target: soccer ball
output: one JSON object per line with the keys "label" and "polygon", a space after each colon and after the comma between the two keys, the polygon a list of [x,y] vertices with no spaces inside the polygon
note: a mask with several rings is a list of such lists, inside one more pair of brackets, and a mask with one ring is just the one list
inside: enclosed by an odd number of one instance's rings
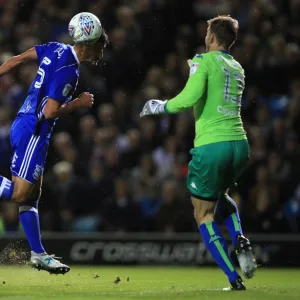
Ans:
{"label": "soccer ball", "polygon": [[100,21],[94,14],[86,12],[82,12],[82,13],[77,14],[73,17],[69,23],[69,28],[68,26],[69,33],[75,43],[90,44],[92,44],[98,41],[101,36],[103,31],[102,26]]}

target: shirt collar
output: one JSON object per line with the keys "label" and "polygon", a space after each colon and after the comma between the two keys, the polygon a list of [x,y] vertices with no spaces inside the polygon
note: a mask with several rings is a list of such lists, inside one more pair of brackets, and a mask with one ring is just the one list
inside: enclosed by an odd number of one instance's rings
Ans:
{"label": "shirt collar", "polygon": [[74,57],[79,65],[80,63],[80,62],[76,53],[73,46],[69,46],[71,47],[72,54],[73,52]]}
{"label": "shirt collar", "polygon": [[231,55],[230,54],[228,51],[222,50],[218,50],[221,52],[225,54]]}

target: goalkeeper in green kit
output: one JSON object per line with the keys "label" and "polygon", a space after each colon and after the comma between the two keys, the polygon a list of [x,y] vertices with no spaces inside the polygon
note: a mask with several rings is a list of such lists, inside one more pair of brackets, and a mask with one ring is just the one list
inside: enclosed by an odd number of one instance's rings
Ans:
{"label": "goalkeeper in green kit", "polygon": [[193,59],[188,61],[190,68],[190,76],[182,92],[174,98],[167,101],[163,101],[154,99],[147,101],[140,115],[142,116],[169,113],[178,113],[190,108],[194,108],[195,125],[196,135],[195,133],[194,147],[191,151],[192,157],[189,167],[187,182],[187,186],[191,194],[191,199],[194,209],[194,216],[205,244],[215,260],[227,276],[233,290],[245,290],[245,285],[236,270],[227,252],[227,246],[217,224],[223,222],[229,231],[242,272],[247,279],[254,276],[257,266],[249,240],[243,236],[238,210],[234,200],[228,196],[228,189],[234,185],[236,180],[247,166],[249,159],[249,147],[246,135],[240,115],[242,94],[245,86],[244,71],[240,64],[229,54],[229,50],[236,40],[238,32],[238,21],[228,16],[220,16],[208,21],[208,27],[205,41],[207,53],[200,55],[196,55]]}

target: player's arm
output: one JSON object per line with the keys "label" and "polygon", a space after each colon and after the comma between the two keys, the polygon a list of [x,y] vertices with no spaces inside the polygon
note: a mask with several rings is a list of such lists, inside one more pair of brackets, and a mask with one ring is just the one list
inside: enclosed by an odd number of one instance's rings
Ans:
{"label": "player's arm", "polygon": [[90,108],[93,104],[94,100],[94,96],[87,92],[83,93],[77,98],[71,101],[69,101],[77,85],[78,77],[78,73],[75,67],[67,68],[69,67],[65,67],[59,69],[54,72],[47,88],[47,92],[48,96],[47,102],[43,110],[43,115],[45,119],[54,119],[72,112],[80,108]]}
{"label": "player's arm", "polygon": [[88,108],[92,107],[94,101],[94,97],[91,93],[86,92],[84,93],[83,93],[77,98],[72,101],[62,105],[61,106],[60,102],[52,98],[48,98],[47,103],[44,109],[43,114],[46,120],[47,119],[54,119],[59,117],[70,113],[80,108]]}
{"label": "player's arm", "polygon": [[166,102],[164,109],[166,113],[177,113],[185,110],[194,106],[201,98],[205,92],[207,83],[207,71],[206,66],[202,65],[197,62],[192,62],[190,67],[192,72],[196,73],[191,73],[189,78],[183,90],[175,97]]}
{"label": "player's arm", "polygon": [[23,63],[33,61],[37,61],[38,59],[37,53],[35,48],[34,47],[30,49],[19,55],[15,56],[12,57],[5,62],[0,66],[0,77],[8,73],[19,65]]}
{"label": "player's arm", "polygon": [[192,61],[188,61],[190,68],[190,76],[183,90],[175,97],[167,101],[155,100],[149,100],[145,105],[141,113],[141,116],[149,115],[153,114],[170,113],[177,113],[185,110],[194,106],[201,98],[205,92],[207,83],[208,72],[206,66],[201,58],[196,57]]}

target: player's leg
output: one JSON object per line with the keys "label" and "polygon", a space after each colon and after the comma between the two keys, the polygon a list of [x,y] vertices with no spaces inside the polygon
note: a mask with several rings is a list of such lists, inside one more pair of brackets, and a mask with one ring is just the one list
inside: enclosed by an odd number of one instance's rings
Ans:
{"label": "player's leg", "polygon": [[[219,199],[216,210],[216,215],[220,220],[220,221],[224,222],[231,236],[234,247],[237,242],[237,237],[243,235],[239,213],[238,208],[236,204],[233,199],[229,195],[229,189],[224,193],[222,193]],[[249,161],[249,146],[247,140],[241,140],[239,141],[234,141],[228,142],[230,146],[231,154],[231,164],[227,171],[226,177],[227,181],[225,187],[228,188],[234,186],[235,182],[247,166]]]}
{"label": "player's leg", "polygon": [[229,188],[225,193],[221,195],[217,203],[215,215],[216,221],[220,224],[224,223],[230,234],[234,247],[236,246],[237,238],[239,236],[243,235],[242,227],[238,209],[237,205],[233,199],[229,196]]}
{"label": "player's leg", "polygon": [[[218,202],[218,206],[220,206],[223,211],[223,216],[224,222],[231,236],[237,257],[241,268],[243,273],[246,278],[252,278],[255,274],[257,268],[257,264],[254,256],[250,242],[243,234],[238,208],[236,204],[232,198],[228,194],[228,189],[227,192],[221,196]],[[232,167],[232,171],[228,172],[227,178],[231,178],[231,182],[229,182],[228,186],[232,186],[247,166],[249,161],[249,146],[247,140],[243,140],[239,141],[234,141],[230,142],[232,152],[233,160]]]}
{"label": "player's leg", "polygon": [[33,256],[39,256],[39,263],[32,264],[35,268],[46,270],[51,273],[63,274],[69,271],[69,267],[61,263],[46,253],[41,242],[40,228],[38,212],[38,201],[41,192],[42,178],[45,161],[47,155],[48,141],[45,135],[30,134],[24,125],[24,120],[17,119],[12,127],[11,134],[11,141],[14,153],[11,166],[13,178],[12,184],[13,188],[10,199],[20,204],[20,219],[32,251],[31,263]]}
{"label": "player's leg", "polygon": [[[34,268],[45,270],[51,273],[58,274],[64,274],[70,270],[70,268],[54,258],[54,257],[47,254],[42,244],[40,231],[40,227],[38,211],[38,202],[41,195],[42,175],[37,179],[36,183],[32,183],[20,177],[13,176],[13,182],[15,187],[12,199],[15,202],[19,203],[19,216],[31,250],[31,264]],[[32,180],[30,177],[26,179]]]}
{"label": "player's leg", "polygon": [[5,177],[1,176],[0,177],[0,199],[3,199],[8,201],[12,200],[12,196],[14,191],[14,183],[10,180]]}
{"label": "player's leg", "polygon": [[14,152],[11,163],[12,181],[11,187],[12,185],[11,197],[6,197],[6,200],[11,200],[19,204],[20,220],[22,224],[30,246],[32,250],[38,253],[46,252],[41,244],[38,211],[37,208],[37,201],[39,197],[41,185],[41,180],[45,158],[47,154],[47,141],[45,137],[38,134],[33,134],[27,127],[26,119],[19,117],[14,122],[11,129],[11,144]]}
{"label": "player's leg", "polygon": [[[38,254],[45,253],[45,250],[42,244],[41,239],[39,218],[38,211],[38,203],[41,193],[42,179],[42,175],[35,184],[31,184],[32,186],[30,190],[30,193],[26,199],[20,203],[19,210],[19,215],[23,228],[28,240],[30,247],[33,252]],[[13,177],[13,181],[26,184],[30,184],[20,177]]]}
{"label": "player's leg", "polygon": [[[64,274],[70,270],[68,266],[63,264],[54,257],[47,254],[44,249],[41,240],[40,227],[38,211],[38,201],[41,194],[42,176],[38,179],[36,183],[34,181],[30,176],[26,179],[14,175],[11,181],[7,179],[7,182],[10,182],[12,188],[10,197],[4,198],[4,199],[13,201],[19,204],[19,215],[23,228],[31,249],[31,262],[32,266],[38,269],[46,270],[50,273],[59,274]],[[16,169],[17,165],[13,168]]]}
{"label": "player's leg", "polygon": [[20,219],[25,232],[29,243],[31,248],[31,257],[30,262],[33,267],[39,270],[45,270],[50,273],[57,274],[64,274],[70,270],[70,269],[67,265],[63,264],[53,256],[47,254],[42,244],[40,230],[40,226],[38,210],[38,204],[42,191],[42,186],[43,176],[40,176],[31,193],[29,197],[25,202],[20,205],[19,209]]}
{"label": "player's leg", "polygon": [[194,208],[194,216],[205,244],[215,260],[227,276],[232,288],[236,290],[244,290],[245,288],[242,280],[236,270],[228,254],[225,240],[216,222],[214,215],[217,201],[223,190],[223,184],[222,175],[225,171],[230,161],[228,143],[217,143],[199,147],[192,150],[191,153],[193,157],[189,165],[187,184],[192,196],[192,201]]}
{"label": "player's leg", "polygon": [[248,279],[252,278],[255,274],[257,268],[257,264],[254,255],[252,251],[252,247],[250,241],[243,234],[242,228],[237,206],[233,199],[229,197],[226,192],[221,198],[220,196],[216,209],[215,218],[219,224],[224,222],[231,236],[239,264],[244,275]]}
{"label": "player's leg", "polygon": [[11,183],[12,190],[11,191],[11,196],[3,199],[12,201],[19,204],[19,214],[20,220],[29,243],[31,250],[37,253],[44,253],[45,251],[42,245],[40,235],[40,231],[38,211],[37,205],[40,194],[41,185],[42,181],[42,176],[36,183],[30,182],[20,177],[12,176],[12,181],[6,181]]}
{"label": "player's leg", "polygon": [[37,269],[47,271],[51,274],[66,274],[70,269],[67,265],[63,264],[53,255],[48,255],[42,244],[41,238],[39,217],[38,210],[38,202],[41,195],[41,191],[43,175],[43,168],[45,160],[45,154],[42,150],[43,146],[33,155],[33,159],[28,161],[28,172],[24,173],[25,178],[24,179],[34,184],[30,194],[26,200],[21,203],[19,212],[20,214],[20,219],[27,237],[31,250],[31,257],[30,261],[32,266]]}
{"label": "player's leg", "polygon": [[241,278],[237,272],[228,254],[227,245],[223,236],[217,224],[214,220],[214,214],[216,203],[216,201],[207,201],[203,199],[193,197],[191,198],[194,209],[194,216],[198,226],[201,235],[206,247],[209,251],[216,262],[226,275],[231,285],[234,290],[244,290],[245,287]]}
{"label": "player's leg", "polygon": [[11,164],[12,180],[12,184],[13,188],[11,194],[11,198],[7,197],[6,200],[11,200],[19,204],[20,220],[22,224],[30,246],[32,250],[38,253],[46,252],[41,244],[38,211],[36,202],[39,197],[37,194],[41,187],[41,178],[45,159],[47,152],[47,144],[44,137],[37,134],[32,134],[28,129],[26,125],[26,120],[18,117],[13,124],[11,130],[11,144],[14,152]]}

